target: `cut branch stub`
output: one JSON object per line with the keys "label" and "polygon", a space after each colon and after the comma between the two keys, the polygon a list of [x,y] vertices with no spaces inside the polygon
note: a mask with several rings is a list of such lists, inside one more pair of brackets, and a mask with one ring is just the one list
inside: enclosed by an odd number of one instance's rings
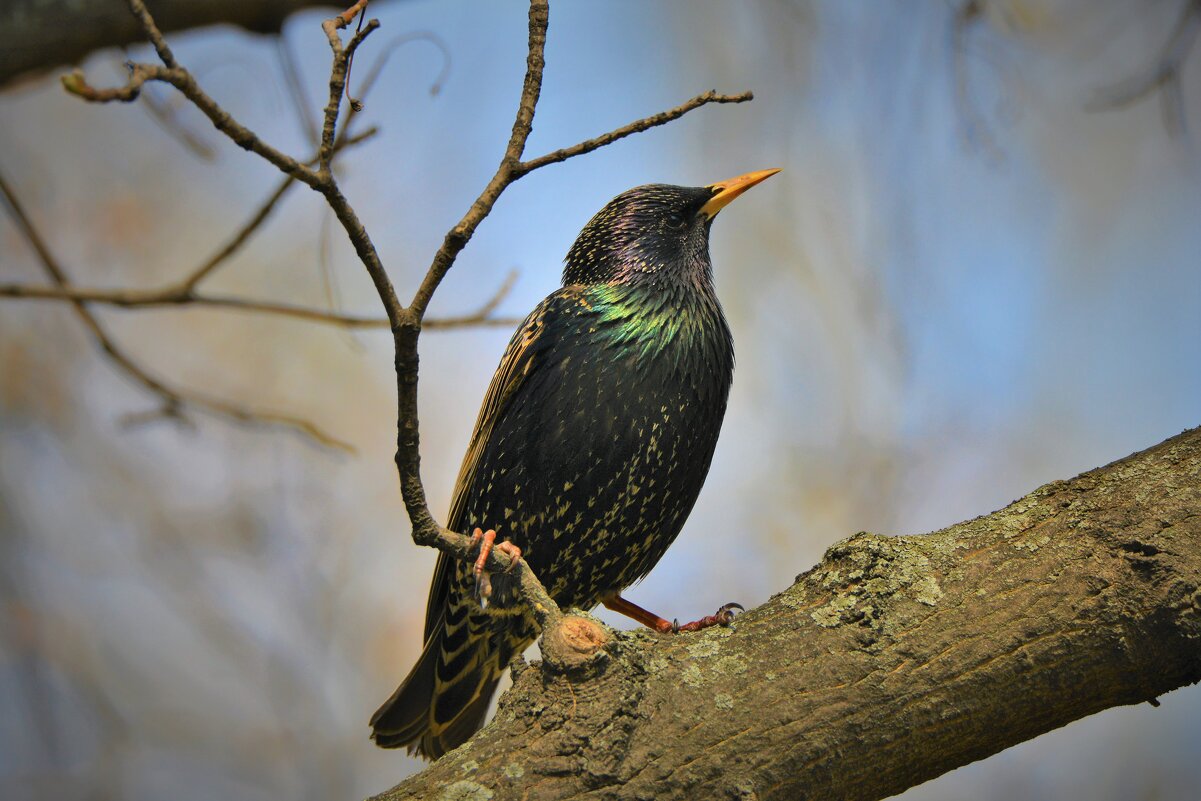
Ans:
{"label": "cut branch stub", "polygon": [[539,643],[544,665],[555,672],[568,674],[580,679],[592,668],[598,668],[608,658],[603,649],[611,642],[611,634],[605,626],[593,618],[579,614],[566,614],[545,628]]}

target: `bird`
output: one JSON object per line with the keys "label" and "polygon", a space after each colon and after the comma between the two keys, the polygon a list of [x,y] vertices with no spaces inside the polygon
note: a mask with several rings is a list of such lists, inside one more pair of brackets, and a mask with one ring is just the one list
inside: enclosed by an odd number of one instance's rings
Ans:
{"label": "bird", "polygon": [[780,171],[770,168],[701,187],[649,184],[620,193],[587,222],[565,258],[561,287],[542,300],[516,329],[488,388],[455,485],[447,525],[453,532],[471,532],[481,551],[475,565],[440,553],[428,594],[422,654],[402,684],[371,718],[372,738],[379,747],[400,748],[432,761],[464,742],[481,726],[502,673],[539,633],[530,610],[520,602],[515,575],[482,571],[492,543],[525,561],[560,607],[590,609],[601,603],[660,631],[692,630],[716,623],[728,624],[737,605],[729,603],[716,614],[681,627],[625,600],[619,592],[647,575],[679,534],[708,473],[726,408],[734,367],[733,338],[716,294],[709,245],[710,226],[720,210],[745,191]]}

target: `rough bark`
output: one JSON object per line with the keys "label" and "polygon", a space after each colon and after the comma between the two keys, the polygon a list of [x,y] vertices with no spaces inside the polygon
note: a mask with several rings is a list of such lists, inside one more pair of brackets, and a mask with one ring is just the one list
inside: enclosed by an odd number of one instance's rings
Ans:
{"label": "rough bark", "polygon": [[[796,579],[796,584],[739,618],[734,628],[678,636],[632,633],[557,631],[544,642],[545,661],[515,671],[515,686],[502,698],[496,720],[466,744],[377,799],[643,799],[704,798],[779,799],[880,799],[1104,708],[1148,701],[1201,677],[1201,427],[1071,480],[1049,483],[998,512],[923,536],[886,537],[862,532],[831,547],[819,565]],[[573,616],[560,626],[600,629],[586,617]]]}
{"label": "rough bark", "polygon": [[[122,0],[7,0],[0,4],[0,88],[21,76],[75,63],[94,50],[145,41],[145,31]],[[161,30],[167,32],[221,23],[233,24],[254,32],[276,34],[287,16],[301,8],[314,6],[335,7],[339,2],[315,0],[158,0],[148,4]]]}

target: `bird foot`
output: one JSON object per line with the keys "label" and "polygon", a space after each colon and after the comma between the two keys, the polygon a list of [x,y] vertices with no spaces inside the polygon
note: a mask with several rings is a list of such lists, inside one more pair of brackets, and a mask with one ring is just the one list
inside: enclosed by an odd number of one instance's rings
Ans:
{"label": "bird foot", "polygon": [[735,609],[740,612],[745,609],[739,604],[735,603],[724,604],[714,615],[707,616],[695,621],[681,625],[675,620],[669,621],[617,595],[601,601],[607,608],[625,615],[638,622],[661,633],[676,633],[697,631],[717,625],[730,626],[736,615]]}
{"label": "bird foot", "polygon": [[510,556],[512,560],[504,572],[510,573],[522,555],[521,549],[517,546],[506,540],[496,543],[497,532],[492,529],[485,531],[478,527],[472,533],[470,548],[479,547],[479,553],[473,565],[473,570],[476,580],[476,596],[482,608],[486,608],[492,592],[492,587],[489,572],[484,569],[489,556],[494,548]]}
{"label": "bird foot", "polygon": [[725,627],[730,626],[738,613],[744,611],[744,607],[737,603],[730,602],[724,605],[713,615],[707,616],[695,621],[681,625],[673,620],[672,629],[675,633],[697,631],[717,625]]}

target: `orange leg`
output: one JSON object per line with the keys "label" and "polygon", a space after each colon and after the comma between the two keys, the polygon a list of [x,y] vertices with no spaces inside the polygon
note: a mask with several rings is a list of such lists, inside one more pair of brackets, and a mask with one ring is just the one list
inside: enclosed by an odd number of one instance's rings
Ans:
{"label": "orange leg", "polygon": [[676,621],[669,621],[615,594],[601,602],[605,607],[628,617],[661,633],[672,633],[698,631],[716,625],[729,626],[735,616],[735,609],[741,611],[744,607],[735,603],[726,604],[715,614],[681,625]]}

